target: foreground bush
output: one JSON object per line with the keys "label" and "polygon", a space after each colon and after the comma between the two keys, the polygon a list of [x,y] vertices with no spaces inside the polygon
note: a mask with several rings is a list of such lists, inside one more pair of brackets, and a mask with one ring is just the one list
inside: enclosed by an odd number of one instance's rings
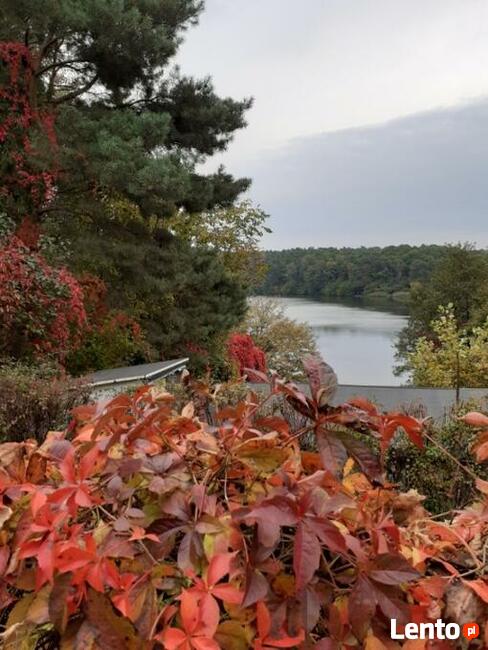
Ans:
{"label": "foreground bush", "polygon": [[[279,394],[311,421],[320,452],[301,452],[298,442],[306,428],[291,435],[283,418],[261,416],[257,396],[220,411],[216,427],[199,418],[205,411],[207,389],[200,384],[193,387],[194,400],[177,413],[172,408],[172,396],[144,386],[132,396],[120,395],[108,404],[79,407],[69,431],[50,434],[41,446],[32,441],[0,445],[0,487],[2,494],[0,545],[1,603],[5,648],[44,648],[228,650],[315,647],[321,650],[399,648],[388,637],[391,617],[402,623],[455,618],[460,623],[485,620],[488,585],[483,573],[487,522],[485,502],[444,522],[430,520],[415,493],[400,494],[385,482],[381,462],[353,432],[378,440],[383,452],[399,427],[421,447],[423,423],[402,414],[380,414],[369,402],[359,400],[336,408],[327,405],[335,387],[335,376],[326,365],[307,361],[312,398],[273,377],[265,402]],[[479,461],[487,456],[488,433],[482,434],[476,449]],[[469,413],[468,423],[488,428],[488,417]],[[408,642],[403,647],[418,650],[426,645]],[[430,647],[453,648],[447,641]],[[487,493],[488,485],[479,481],[478,487]]]}
{"label": "foreground bush", "polygon": [[35,367],[17,363],[0,365],[0,441],[21,441],[33,438],[39,441],[43,441],[48,431],[66,427],[71,418],[70,411],[88,400],[88,390],[82,387],[81,382],[70,378],[60,372],[58,367],[46,364]]}
{"label": "foreground bush", "polygon": [[[424,505],[431,513],[438,514],[452,510],[464,508],[476,498],[477,490],[473,476],[473,471],[483,479],[488,480],[488,468],[478,465],[471,450],[476,434],[474,430],[456,417],[457,413],[453,412],[452,419],[441,425],[432,425],[428,427],[429,436],[433,441],[426,439],[424,448],[420,449],[411,443],[405,435],[400,434],[391,445],[386,458],[387,477],[403,491],[413,488],[426,497]],[[466,468],[472,472],[467,473]]]}

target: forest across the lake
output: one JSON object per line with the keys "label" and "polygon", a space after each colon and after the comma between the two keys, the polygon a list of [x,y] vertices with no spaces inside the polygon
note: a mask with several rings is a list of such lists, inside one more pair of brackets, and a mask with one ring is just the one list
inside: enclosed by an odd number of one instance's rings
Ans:
{"label": "forest across the lake", "polygon": [[277,251],[266,251],[264,255],[268,271],[263,281],[256,289],[256,293],[264,295],[307,297],[314,299],[323,299],[374,296],[383,297],[390,297],[396,300],[405,301],[412,283],[428,281],[434,269],[446,253],[448,246],[434,245],[399,245],[384,247],[336,248],[299,248]]}

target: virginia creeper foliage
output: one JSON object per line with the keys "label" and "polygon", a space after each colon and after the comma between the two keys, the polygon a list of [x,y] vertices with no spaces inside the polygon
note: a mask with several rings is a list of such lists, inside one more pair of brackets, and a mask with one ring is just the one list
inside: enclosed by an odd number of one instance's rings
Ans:
{"label": "virginia creeper foliage", "polygon": [[[308,359],[307,369],[311,385],[311,398],[273,376],[266,401],[281,396],[307,416],[309,424],[292,434],[283,418],[264,415],[259,398],[251,392],[244,403],[218,411],[212,424],[198,418],[192,401],[177,413],[170,394],[145,386],[132,395],[120,395],[108,403],[78,407],[68,431],[49,434],[44,442],[6,443],[0,446],[1,540],[0,550],[1,604],[5,626],[2,639],[13,647],[33,647],[49,639],[65,648],[113,648],[225,650],[313,647],[323,650],[400,648],[389,639],[389,620],[422,622],[450,616],[457,602],[459,619],[468,615],[482,624],[486,617],[488,593],[480,549],[487,534],[487,503],[461,513],[448,523],[429,519],[416,493],[400,494],[384,480],[380,460],[371,449],[371,439],[386,447],[396,429],[403,428],[413,441],[422,445],[422,422],[396,413],[384,414],[363,399],[336,407],[329,405],[336,378],[327,366]],[[318,453],[300,451],[299,436],[311,427],[320,441]],[[475,426],[488,427],[487,417],[470,413],[466,419]],[[410,645],[404,648],[451,648],[450,642]],[[207,389],[198,383],[198,400],[207,399]],[[477,450],[483,449],[486,431]]]}
{"label": "virginia creeper foliage", "polygon": [[0,248],[0,348],[4,354],[13,358],[34,357],[42,355],[51,355],[62,361],[68,352],[79,344],[81,334],[86,324],[86,316],[83,301],[83,292],[75,278],[64,268],[56,269],[48,265],[41,255],[28,249],[16,236],[9,238]]}
{"label": "virginia creeper foliage", "polygon": [[28,47],[19,42],[0,42],[0,63],[3,73],[0,79],[0,142],[3,151],[2,170],[0,185],[0,197],[6,200],[12,213],[14,207],[25,208],[25,214],[20,216],[30,215],[54,198],[55,190],[56,170],[51,160],[46,164],[46,153],[51,154],[56,147],[56,136],[54,126],[54,112],[38,107],[33,97],[34,71],[33,56]]}

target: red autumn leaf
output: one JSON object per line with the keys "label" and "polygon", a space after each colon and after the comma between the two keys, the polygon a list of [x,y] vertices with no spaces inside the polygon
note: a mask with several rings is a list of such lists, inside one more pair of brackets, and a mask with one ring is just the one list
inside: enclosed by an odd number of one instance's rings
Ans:
{"label": "red autumn leaf", "polygon": [[347,451],[340,437],[333,431],[320,427],[317,431],[317,443],[320,456],[324,468],[336,476],[340,475],[348,456]]}
{"label": "red autumn leaf", "polygon": [[165,648],[169,650],[183,648],[193,648],[196,650],[219,650],[219,645],[212,639],[217,630],[219,620],[218,609],[208,608],[205,603],[205,599],[201,599],[195,594],[188,591],[183,591],[179,597],[181,622],[183,629],[167,628],[158,637],[163,643]]}
{"label": "red autumn leaf", "polygon": [[400,428],[404,430],[411,442],[421,449],[424,445],[422,436],[423,428],[423,422],[411,416],[399,413],[388,413],[380,417],[380,422],[379,431],[381,438],[382,449],[386,450],[395,432]]}
{"label": "red autumn leaf", "polygon": [[338,382],[337,377],[333,369],[317,355],[307,355],[303,360],[303,366],[309,382],[312,397],[316,402],[319,407],[327,405],[334,395],[337,390]]}
{"label": "red autumn leaf", "polygon": [[336,553],[341,553],[345,552],[346,548],[345,540],[343,535],[336,526],[326,519],[322,517],[312,516],[308,516],[305,521],[310,530],[315,534],[323,545],[328,549]]}
{"label": "red autumn leaf", "polygon": [[259,601],[265,599],[268,594],[270,587],[268,582],[264,575],[258,570],[249,565],[246,567],[245,584],[245,591],[242,603],[242,608],[247,608]]}
{"label": "red autumn leaf", "polygon": [[235,557],[235,553],[224,553],[220,554],[214,555],[210,561],[207,571],[207,583],[212,586],[213,586],[223,578],[230,573],[232,561]]}
{"label": "red autumn leaf", "polygon": [[471,588],[485,603],[488,603],[488,582],[481,579],[475,580],[465,580],[464,584]]}
{"label": "red autumn leaf", "polygon": [[292,501],[285,497],[277,496],[262,501],[257,505],[249,509],[234,512],[232,516],[249,524],[257,523],[259,540],[264,546],[272,548],[275,545],[279,538],[281,526],[287,526],[297,524],[297,517],[294,511],[294,505]]}
{"label": "red autumn leaf", "polygon": [[364,474],[371,480],[381,481],[383,470],[378,456],[364,443],[346,432],[341,432],[338,436],[351,458],[353,458]]}
{"label": "red autumn leaf", "polygon": [[254,642],[254,650],[264,650],[271,647],[288,648],[292,648],[301,644],[304,639],[304,634],[303,629],[298,636],[291,637],[284,633],[277,638],[270,636],[271,630],[271,617],[268,608],[264,602],[258,602],[256,607],[257,615],[257,625],[258,637]]}
{"label": "red autumn leaf", "polygon": [[30,503],[31,510],[33,515],[35,516],[39,510],[43,507],[47,500],[47,495],[39,490],[35,492],[32,496]]}
{"label": "red autumn leaf", "polygon": [[375,405],[365,398],[359,396],[353,398],[349,400],[347,404],[361,410],[365,411],[368,415],[373,416],[378,415],[378,411]]}
{"label": "red autumn leaf", "polygon": [[315,533],[310,529],[306,523],[302,521],[298,524],[295,535],[293,561],[293,565],[296,581],[296,587],[297,591],[301,590],[309,583],[319,566],[321,551],[320,543]]}
{"label": "red autumn leaf", "polygon": [[374,596],[374,591],[371,587],[371,583],[363,576],[359,575],[357,580],[352,590],[348,600],[348,610],[350,623],[355,634],[361,640],[365,635],[376,608],[376,600]]}
{"label": "red autumn leaf", "polygon": [[368,576],[377,582],[387,585],[397,585],[409,582],[418,578],[419,574],[402,556],[393,554],[383,554],[376,557],[370,564],[368,568]]}

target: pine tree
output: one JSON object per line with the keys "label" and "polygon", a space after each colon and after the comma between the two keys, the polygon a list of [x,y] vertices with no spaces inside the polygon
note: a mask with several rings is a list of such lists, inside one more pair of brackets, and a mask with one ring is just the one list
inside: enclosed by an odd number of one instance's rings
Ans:
{"label": "pine tree", "polygon": [[[15,72],[16,83],[20,83],[29,115],[47,120],[54,137],[22,153],[36,173],[49,172],[50,192],[37,196],[35,201],[26,201],[27,191],[19,190],[16,165],[11,165],[7,188],[0,193],[0,207],[20,224],[27,216],[41,225],[44,233],[66,244],[70,254],[64,261],[76,272],[88,270],[106,281],[109,291],[108,299],[116,308],[123,307],[140,320],[158,354],[166,356],[184,348],[187,341],[211,349],[244,314],[244,292],[210,250],[190,246],[167,233],[164,220],[183,209],[195,212],[230,205],[249,186],[249,179],[235,179],[222,168],[206,176],[196,169],[205,158],[226,148],[236,130],[245,126],[244,115],[252,101],[218,97],[209,78],[191,79],[174,69],[171,61],[187,29],[196,23],[204,5],[200,0],[3,0],[0,18],[0,41],[25,52]],[[12,116],[12,106],[0,96],[0,127]],[[0,68],[0,87],[5,88],[13,70],[6,65]],[[10,138],[9,144],[15,161],[21,139]]]}

